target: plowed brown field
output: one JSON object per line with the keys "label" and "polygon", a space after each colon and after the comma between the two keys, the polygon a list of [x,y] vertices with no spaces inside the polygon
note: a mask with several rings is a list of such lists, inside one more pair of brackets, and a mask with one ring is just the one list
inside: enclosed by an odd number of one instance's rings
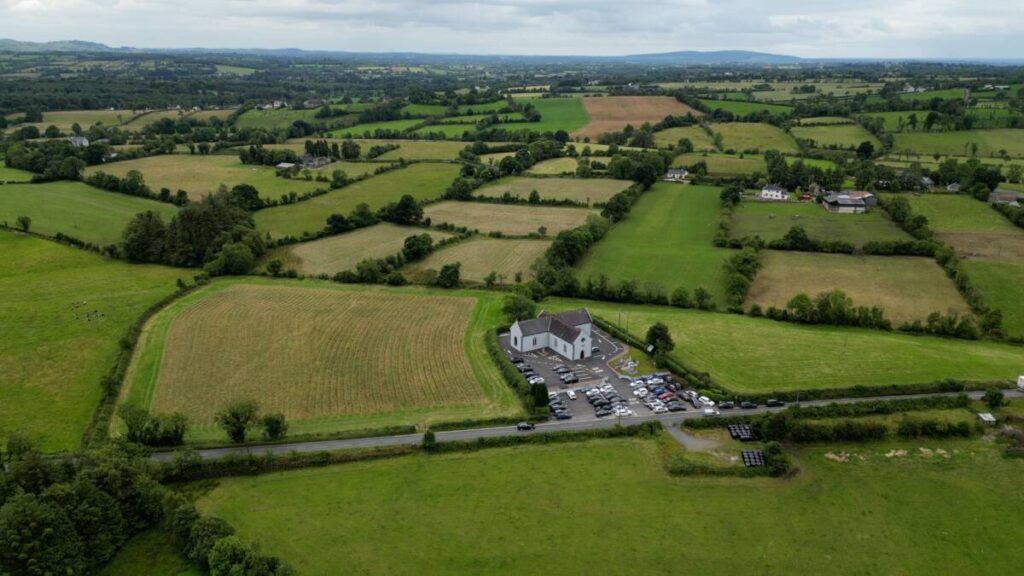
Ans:
{"label": "plowed brown field", "polygon": [[579,130],[573,132],[572,136],[595,138],[603,133],[620,131],[628,124],[638,127],[645,122],[656,123],[670,115],[683,116],[689,113],[700,117],[700,112],[668,96],[616,96],[612,97],[591,97],[582,99],[585,108],[591,118],[591,122]]}

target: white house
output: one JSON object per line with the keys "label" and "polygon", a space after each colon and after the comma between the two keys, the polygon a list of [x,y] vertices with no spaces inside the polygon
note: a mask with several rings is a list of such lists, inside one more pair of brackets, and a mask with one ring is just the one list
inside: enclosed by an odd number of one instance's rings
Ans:
{"label": "white house", "polygon": [[780,201],[788,201],[790,196],[787,189],[775,184],[768,184],[762,188],[760,195],[761,200]]}
{"label": "white house", "polygon": [[519,352],[527,352],[547,348],[568,359],[574,360],[591,357],[592,344],[592,318],[587,309],[583,308],[554,315],[542,311],[537,318],[513,323],[510,332],[510,343],[512,348]]}
{"label": "white house", "polygon": [[681,169],[669,169],[666,173],[664,180],[669,181],[677,182],[681,182],[685,180],[688,176],[688,171],[685,169],[679,168]]}
{"label": "white house", "polygon": [[66,139],[75,147],[85,147],[89,146],[89,142],[88,138],[81,136],[72,136]]}

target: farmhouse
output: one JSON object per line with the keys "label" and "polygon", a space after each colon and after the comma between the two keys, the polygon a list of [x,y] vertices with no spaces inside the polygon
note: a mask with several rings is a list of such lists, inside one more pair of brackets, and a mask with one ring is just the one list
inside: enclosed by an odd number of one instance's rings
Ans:
{"label": "farmhouse", "polygon": [[323,105],[323,101],[316,98],[311,98],[313,99],[308,99],[303,102],[303,107],[308,109],[317,108],[321,107]]}
{"label": "farmhouse", "polygon": [[855,198],[845,193],[832,193],[822,199],[822,205],[830,212],[834,213],[857,214],[867,212],[867,207],[864,200],[860,198]]}
{"label": "farmhouse", "polygon": [[308,154],[303,155],[301,159],[302,168],[315,169],[330,164],[331,160],[329,157],[319,156],[315,156]]}
{"label": "farmhouse", "polygon": [[543,311],[536,318],[524,321],[518,321],[511,326],[510,339],[512,348],[519,352],[529,352],[543,348],[547,348],[568,359],[590,358],[592,342],[592,317],[587,309],[582,308],[553,315]]}
{"label": "farmhouse", "polygon": [[787,189],[775,184],[768,184],[762,188],[759,199],[773,201],[788,201],[790,197],[789,192]]}
{"label": "farmhouse", "polygon": [[665,175],[664,180],[668,181],[679,182],[684,181],[688,175],[688,171],[685,169],[679,168],[681,169],[669,169]]}
{"label": "farmhouse", "polygon": [[73,147],[85,147],[89,146],[89,139],[85,137],[81,136],[72,136],[67,139]]}
{"label": "farmhouse", "polygon": [[1011,190],[1001,189],[997,189],[989,194],[988,200],[990,204],[1004,204],[1016,207],[1020,207],[1020,201],[1024,195]]}
{"label": "farmhouse", "polygon": [[946,191],[952,193],[958,193],[960,189],[960,187],[959,183],[955,182],[951,183],[946,186]]}

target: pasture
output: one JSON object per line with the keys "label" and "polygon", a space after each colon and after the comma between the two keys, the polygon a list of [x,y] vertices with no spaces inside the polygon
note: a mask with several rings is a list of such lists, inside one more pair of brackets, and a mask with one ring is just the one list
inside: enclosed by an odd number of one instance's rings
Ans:
{"label": "pasture", "polygon": [[477,130],[475,125],[471,124],[449,123],[438,123],[429,125],[415,130],[413,134],[419,137],[424,137],[435,134],[443,134],[446,139],[452,140],[471,139],[473,134]]}
{"label": "pasture", "polygon": [[817,117],[807,117],[798,119],[797,124],[804,126],[827,125],[833,125],[854,124],[853,120],[847,117],[841,116],[819,116]]}
{"label": "pasture", "polygon": [[[401,109],[401,113],[405,115],[419,117],[434,117],[443,116],[449,112],[450,108],[443,105],[425,104],[409,104]],[[486,103],[461,105],[456,108],[459,115],[476,115],[495,112],[507,108],[509,105],[507,100],[498,100]]]}
{"label": "pasture", "polygon": [[645,123],[655,124],[668,116],[684,116],[688,114],[695,116],[702,116],[700,112],[680,102],[673,97],[665,96],[611,96],[582,98],[582,102],[590,119],[589,124],[571,133],[573,137],[595,139],[603,133],[620,131],[628,124],[638,128]]}
{"label": "pasture", "polygon": [[829,212],[815,202],[768,202],[744,201],[734,210],[731,226],[731,236],[735,238],[759,236],[766,241],[780,239],[794,226],[802,226],[811,238],[818,240],[845,241],[858,246],[870,241],[890,241],[911,240],[910,236],[889,220],[880,209],[863,214],[837,214]]}
{"label": "pasture", "polygon": [[490,128],[501,129],[515,132],[528,130],[538,132],[554,132],[561,130],[572,133],[590,123],[590,116],[579,98],[569,97],[571,98],[539,98],[529,101],[542,115],[540,122],[514,123],[499,123]]}
{"label": "pasture", "polygon": [[[387,152],[372,160],[381,160],[396,161],[400,159],[411,160],[453,160],[458,158],[459,152],[466,147],[467,143],[435,140],[377,139],[353,139],[360,147],[361,159],[365,159],[371,147],[376,146],[383,146],[391,144],[398,145],[398,149]],[[284,144],[269,144],[264,146],[269,149],[289,149],[301,154],[305,152],[305,142],[311,138],[288,139]],[[329,144],[336,142],[340,144],[343,139],[328,140]]]}
{"label": "pasture", "polygon": [[193,439],[222,439],[224,434],[213,425],[216,411],[239,397],[258,399],[264,410],[284,412],[295,434],[515,414],[522,409],[483,349],[485,333],[500,320],[500,301],[421,290],[347,286],[324,282],[276,282],[252,280],[217,282],[161,311],[150,322],[129,371],[121,401],[136,403],[156,413],[180,411],[191,418]]}
{"label": "pasture", "polygon": [[722,134],[723,146],[727,149],[731,149],[737,152],[751,150],[763,151],[774,150],[785,153],[797,153],[799,150],[796,143],[791,136],[781,129],[770,124],[762,123],[720,123],[711,125],[712,131]]}
{"label": "pasture", "polygon": [[849,123],[834,123],[827,125],[803,126],[793,126],[789,132],[796,138],[813,140],[815,148],[837,148],[852,149],[866,141],[871,143],[877,149],[881,145],[877,138],[860,125]]}
{"label": "pasture", "polygon": [[972,258],[1024,263],[1024,231],[1015,226],[985,203],[963,195],[926,194],[919,196],[908,196],[915,214],[921,214],[928,218],[929,226],[935,233],[937,237],[955,248],[961,255]]}
{"label": "pasture", "polygon": [[334,213],[349,215],[360,203],[365,203],[374,211],[391,203],[397,202],[407,193],[420,202],[439,198],[459,173],[459,164],[433,164],[421,163],[388,172],[312,198],[301,202],[261,210],[255,213],[254,218],[259,229],[276,237],[293,235],[300,236],[305,232],[314,233],[324,228],[327,218]]}
{"label": "pasture", "polygon": [[318,121],[315,117],[318,109],[266,109],[262,110],[250,109],[240,115],[235,122],[236,129],[244,129],[261,128],[267,130],[287,130],[295,121],[300,120],[312,124]]}
{"label": "pasture", "polygon": [[424,119],[403,119],[359,124],[349,127],[341,128],[328,132],[332,138],[362,137],[372,138],[378,130],[393,132],[404,132],[418,125],[424,123]]}
{"label": "pasture", "polygon": [[578,276],[582,279],[604,275],[615,282],[632,281],[641,286],[650,283],[660,285],[668,294],[681,285],[692,291],[699,287],[709,291],[720,305],[724,305],[724,273],[721,267],[732,251],[713,247],[712,243],[720,209],[718,187],[694,186],[660,182],[641,196],[625,220],[617,224],[591,249],[578,266]]}
{"label": "pasture", "polygon": [[527,170],[528,173],[539,175],[551,175],[574,174],[578,165],[578,159],[571,157],[561,157],[548,159],[535,164]]}
{"label": "pasture", "polygon": [[483,283],[486,277],[492,272],[498,273],[498,284],[513,284],[518,274],[524,282],[532,277],[531,265],[540,258],[552,243],[548,240],[514,239],[499,239],[482,237],[463,241],[435,251],[424,260],[410,264],[403,271],[414,279],[425,270],[439,271],[445,264],[461,263],[460,276],[463,281]]}
{"label": "pasture", "polygon": [[715,148],[713,140],[701,126],[686,126],[670,128],[661,131],[655,132],[654,137],[656,146],[662,148],[674,148],[684,138],[690,139],[696,151],[714,150]]}
{"label": "pasture", "polygon": [[155,110],[148,112],[144,112],[121,126],[122,130],[133,132],[139,132],[148,125],[164,119],[178,120],[184,118],[190,114],[185,110]]}
{"label": "pasture", "polygon": [[[1024,500],[1015,481],[1024,470],[1021,460],[1004,458],[997,446],[975,440],[894,442],[787,447],[801,473],[789,479],[669,476],[662,465],[680,449],[664,437],[653,439],[612,439],[573,444],[536,445],[437,455],[420,455],[223,479],[197,502],[201,510],[227,519],[245,540],[259,542],[265,552],[281,556],[301,573],[474,574],[488,573],[671,574],[685,566],[685,574],[902,574],[910,576],[941,574],[1009,574],[1017,570],[1017,554],[992,554],[991,550],[1014,550],[1024,532],[1016,520],[1024,510]],[[651,553],[652,534],[696,545],[674,546],[670,553]],[[608,507],[594,505],[604,495],[614,495],[614,520]],[[844,463],[831,460],[844,451],[852,454]],[[395,540],[416,545],[391,546]],[[723,452],[738,448],[729,442]]]}
{"label": "pasture", "polygon": [[441,231],[410,227],[405,227],[383,222],[375,225],[313,241],[283,246],[268,253],[261,259],[264,263],[274,259],[280,259],[284,265],[285,269],[294,268],[300,273],[310,275],[326,274],[331,275],[342,271],[354,269],[359,262],[368,258],[384,258],[400,252],[407,237],[428,232],[436,242],[452,235]]}
{"label": "pasture", "polygon": [[969,155],[972,151],[972,145],[977,145],[977,154],[981,156],[994,156],[1005,150],[1011,158],[1024,158],[1024,129],[1008,129],[1002,129],[936,132],[920,132],[898,133],[894,135],[894,150],[902,151],[907,150],[926,155],[936,154],[949,155]]}
{"label": "pasture", "polygon": [[84,130],[97,124],[101,124],[107,127],[117,126],[129,121],[141,112],[126,110],[68,110],[66,111],[48,111],[43,113],[43,121],[39,123],[28,123],[9,127],[8,131],[28,126],[37,126],[41,132],[52,125],[57,127],[62,133],[71,134],[73,125],[77,123]]}
{"label": "pasture", "polygon": [[[129,171],[136,170],[142,173],[145,182],[154,192],[167,187],[170,191],[185,190],[191,200],[197,201],[203,196],[215,193],[222,184],[229,188],[242,183],[253,185],[263,198],[277,198],[290,192],[303,193],[320,188],[328,188],[327,183],[277,177],[274,167],[241,164],[237,155],[192,155],[173,154],[153,156],[87,167],[86,175],[100,171],[121,177],[125,176]],[[324,169],[331,170],[338,165],[332,164]]]}
{"label": "pasture", "polygon": [[1013,262],[967,259],[961,265],[976,286],[981,290],[988,305],[1001,311],[1003,315],[1003,327],[1010,336],[1024,336],[1024,299],[1021,292],[1024,285],[1024,259]]}
{"label": "pasture", "polygon": [[[683,166],[690,167],[702,161],[706,164],[709,176],[716,177],[724,177],[747,176],[759,171],[763,173],[768,170],[762,154],[740,154],[736,155],[712,153],[688,153],[676,156],[673,162],[673,166]],[[785,158],[790,165],[801,160],[805,165],[818,167],[824,169],[836,168],[835,164],[828,160],[807,158],[798,158],[790,156]]]}
{"label": "pasture", "polygon": [[172,204],[97,189],[79,182],[59,181],[38,184],[15,184],[0,186],[0,222],[4,222],[13,227],[18,216],[28,216],[32,219],[31,231],[51,236],[60,233],[101,246],[120,243],[125,225],[139,212],[154,211],[161,215],[166,224],[178,210]]}
{"label": "pasture", "polygon": [[792,297],[802,292],[812,297],[822,292],[839,289],[845,292],[856,306],[880,306],[887,317],[896,326],[906,321],[925,320],[930,313],[937,312],[945,314],[954,311],[961,315],[970,315],[970,309],[940,267],[931,258],[892,256],[856,256],[841,254],[825,254],[768,250],[762,253],[762,266],[750,288],[746,301],[747,306],[758,304],[763,308],[771,306],[783,309]]}
{"label": "pasture", "polygon": [[33,178],[33,173],[28,171],[8,167],[3,163],[3,159],[0,157],[0,183],[13,182],[28,182]]}
{"label": "pasture", "polygon": [[739,116],[743,116],[756,113],[767,112],[772,115],[783,116],[788,116],[793,111],[790,106],[760,102],[708,99],[700,99],[701,103],[713,110],[725,110]]}
{"label": "pasture", "polygon": [[605,178],[552,178],[506,177],[476,190],[473,195],[485,197],[501,197],[507,193],[517,198],[528,199],[532,191],[536,190],[542,199],[571,200],[582,203],[604,203],[617,193],[629,187],[632,182]]}
{"label": "pasture", "polygon": [[[677,346],[671,354],[695,369],[709,372],[717,383],[736,393],[769,393],[775,391],[840,388],[862,385],[906,385],[952,378],[972,380],[1015,379],[1024,360],[1024,348],[991,342],[959,340],[836,326],[798,324],[744,316],[658,306],[629,305],[581,300],[553,299],[545,305],[551,310],[566,310],[586,305],[593,314],[624,327],[628,324],[629,331],[642,338],[651,324],[661,321],[668,326]],[[846,355],[836,351],[856,351]]]}
{"label": "pasture", "polygon": [[589,216],[598,214],[597,210],[572,207],[556,207],[470,202],[444,201],[424,207],[424,216],[431,219],[434,225],[447,223],[485,233],[492,232],[500,232],[506,235],[523,236],[539,232],[540,228],[545,228],[546,235],[553,236],[561,231],[577,227],[585,223]]}
{"label": "pasture", "polygon": [[191,277],[192,271],[155,266],[131,265],[34,237],[0,231],[0,320],[0,437],[15,430],[24,433],[46,452],[69,451],[77,448],[101,397],[101,380],[117,357],[120,341],[126,330],[145,309],[174,292],[177,279]]}

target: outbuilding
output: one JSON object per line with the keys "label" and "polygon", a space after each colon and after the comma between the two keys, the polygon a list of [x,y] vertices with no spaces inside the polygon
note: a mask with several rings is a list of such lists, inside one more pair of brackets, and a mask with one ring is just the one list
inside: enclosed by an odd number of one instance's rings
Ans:
{"label": "outbuilding", "polygon": [[510,344],[514,350],[524,353],[547,348],[570,360],[590,358],[592,348],[592,318],[586,307],[553,315],[543,310],[537,318],[513,323],[510,332]]}

